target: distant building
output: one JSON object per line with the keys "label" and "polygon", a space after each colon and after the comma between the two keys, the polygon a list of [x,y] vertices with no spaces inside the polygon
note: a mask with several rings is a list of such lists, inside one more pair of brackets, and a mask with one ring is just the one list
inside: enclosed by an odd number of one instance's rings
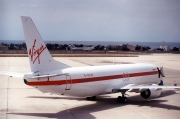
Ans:
{"label": "distant building", "polygon": [[161,45],[160,48],[164,51],[170,51],[172,49],[170,47],[165,45]]}
{"label": "distant building", "polygon": [[116,46],[114,45],[108,45],[107,48],[109,50],[116,50]]}
{"label": "distant building", "polygon": [[135,51],[136,47],[137,46],[131,45],[128,44],[127,47],[130,51]]}
{"label": "distant building", "polygon": [[89,51],[94,50],[94,46],[89,47],[89,46],[78,47],[72,46],[71,45],[70,49],[76,51],[74,50],[79,51]]}
{"label": "distant building", "polygon": [[122,50],[123,49],[123,45],[117,45],[116,48],[118,50]]}
{"label": "distant building", "polygon": [[7,51],[8,50],[8,46],[0,45],[0,51]]}

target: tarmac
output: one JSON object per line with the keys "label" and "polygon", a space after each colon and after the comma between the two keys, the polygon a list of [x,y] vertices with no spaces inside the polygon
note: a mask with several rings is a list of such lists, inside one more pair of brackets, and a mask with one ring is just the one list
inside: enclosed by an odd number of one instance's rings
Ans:
{"label": "tarmac", "polygon": [[[83,97],[74,97],[58,95],[48,94],[44,94],[38,90],[34,88],[28,86],[24,84],[23,79],[19,78],[11,77],[0,75],[0,119],[42,119],[46,118],[53,119],[110,119],[114,118],[121,119],[119,118],[134,119],[180,119],[180,90],[163,90],[162,94],[159,98],[155,99],[149,101],[142,99],[138,93],[127,93],[128,100],[128,104],[117,104],[116,99],[121,93],[111,94],[98,96],[96,101],[88,101]],[[150,55],[141,55],[138,57],[79,57],[55,57],[55,59],[73,67],[83,66],[104,65],[114,64],[141,63],[151,63],[156,65],[159,67],[163,66],[166,77],[163,79],[165,85],[174,85],[174,83],[180,84],[180,54],[154,54]],[[28,57],[0,57],[0,71],[8,71],[25,73],[30,72],[29,60]]]}

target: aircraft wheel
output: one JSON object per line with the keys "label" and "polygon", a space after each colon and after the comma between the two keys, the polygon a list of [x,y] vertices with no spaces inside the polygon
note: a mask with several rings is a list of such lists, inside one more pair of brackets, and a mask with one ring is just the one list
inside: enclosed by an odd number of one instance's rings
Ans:
{"label": "aircraft wheel", "polygon": [[91,96],[93,97],[86,97],[86,100],[93,101],[97,100],[96,99],[96,96]]}
{"label": "aircraft wheel", "polygon": [[122,100],[123,103],[127,103],[128,100],[127,97],[123,97]]}
{"label": "aircraft wheel", "polygon": [[96,96],[92,96],[91,99],[93,101],[97,100],[96,99]]}
{"label": "aircraft wheel", "polygon": [[117,101],[119,103],[127,103],[128,100],[127,97],[124,97],[118,96]]}
{"label": "aircraft wheel", "polygon": [[118,103],[122,103],[122,97],[120,96],[118,96],[117,101]]}
{"label": "aircraft wheel", "polygon": [[90,100],[91,97],[86,97],[86,100]]}

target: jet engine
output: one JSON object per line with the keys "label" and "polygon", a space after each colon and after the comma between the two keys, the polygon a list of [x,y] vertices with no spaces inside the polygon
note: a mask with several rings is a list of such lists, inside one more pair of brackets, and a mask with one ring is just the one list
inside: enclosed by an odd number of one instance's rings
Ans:
{"label": "jet engine", "polygon": [[158,98],[156,97],[160,96],[161,92],[161,90],[149,89],[148,89],[143,91],[142,91],[140,95],[145,99],[149,99]]}

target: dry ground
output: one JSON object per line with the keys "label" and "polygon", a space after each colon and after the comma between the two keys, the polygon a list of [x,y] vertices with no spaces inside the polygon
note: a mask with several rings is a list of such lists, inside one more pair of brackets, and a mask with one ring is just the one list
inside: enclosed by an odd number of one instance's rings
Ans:
{"label": "dry ground", "polygon": [[[5,76],[0,76],[0,119],[42,119],[46,118],[53,119],[108,119],[116,118],[143,119],[161,119],[159,118],[168,119],[180,119],[180,91],[178,90],[164,90],[161,97],[151,101],[146,101],[141,98],[139,94],[133,93],[128,93],[128,97],[129,101],[126,105],[116,103],[116,97],[121,94],[115,94],[99,96],[97,97],[97,101],[87,101],[83,98],[63,96],[52,95],[48,94],[44,94],[33,88],[25,85],[22,79]],[[129,63],[136,63],[141,62],[148,63],[152,63],[158,66],[163,66],[165,71],[166,76],[164,79],[164,83],[167,85],[173,85],[175,80],[180,86],[180,62],[179,64],[180,55],[170,54],[157,54],[153,55],[141,55],[138,57],[95,57],[91,58],[85,57],[55,57],[55,59],[69,65],[73,67],[81,66],[98,65],[120,64]],[[25,73],[30,71],[28,57],[0,57],[0,70],[19,72]]]}

